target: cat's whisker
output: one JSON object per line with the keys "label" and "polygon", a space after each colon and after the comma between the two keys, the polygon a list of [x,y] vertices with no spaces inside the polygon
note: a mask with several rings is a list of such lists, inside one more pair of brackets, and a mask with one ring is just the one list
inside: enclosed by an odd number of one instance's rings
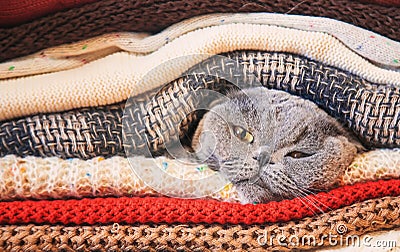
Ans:
{"label": "cat's whisker", "polygon": [[[332,198],[338,200],[339,198],[335,196],[331,195],[327,195],[319,194],[318,197],[321,197],[329,199]],[[312,196],[317,196],[317,193],[303,187],[300,188],[305,191],[309,194],[314,195]],[[333,210],[328,207],[324,205],[326,207],[330,210]],[[319,192],[325,192],[321,190],[320,190]],[[320,204],[322,204],[321,202]]]}
{"label": "cat's whisker", "polygon": [[308,197],[310,196],[300,190],[298,191],[298,195],[300,195],[301,196],[297,199],[301,200],[302,199],[309,203],[309,206],[306,205],[313,213],[314,214],[318,213],[314,211],[310,206],[312,206],[316,209],[321,213],[325,213],[323,209],[316,204],[316,202],[311,199]]}
{"label": "cat's whisker", "polygon": [[256,183],[261,179],[260,176],[253,176],[253,177],[249,179],[249,183],[252,185]]}
{"label": "cat's whisker", "polygon": [[[314,201],[307,197],[309,195],[299,187],[290,177],[285,174],[281,173],[280,176],[281,179],[285,179],[287,183],[286,187],[283,188],[283,190],[290,194],[297,196],[295,197],[300,196],[299,199],[300,200],[315,214],[311,206],[312,206],[322,213],[324,213],[324,212]],[[309,202],[309,205],[305,204],[305,202],[300,198],[302,197],[308,204]]]}
{"label": "cat's whisker", "polygon": [[295,192],[293,193],[296,198],[301,202],[303,202],[301,203],[312,211],[313,215],[316,215],[316,213],[313,209],[313,208],[309,206],[312,204],[307,204],[308,202],[304,201],[308,199],[306,198],[302,195],[298,193]]}

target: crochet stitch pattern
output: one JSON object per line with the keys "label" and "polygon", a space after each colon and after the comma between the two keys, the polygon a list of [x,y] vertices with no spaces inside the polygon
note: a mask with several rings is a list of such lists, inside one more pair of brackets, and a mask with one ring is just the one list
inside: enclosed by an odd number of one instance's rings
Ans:
{"label": "crochet stitch pattern", "polygon": [[[191,251],[195,250],[204,251],[244,250],[259,251],[271,250],[276,251],[288,251],[292,249],[313,249],[323,246],[330,246],[329,239],[322,238],[329,234],[333,236],[344,238],[354,235],[361,235],[371,232],[400,226],[399,197],[386,197],[384,198],[364,201],[316,216],[305,218],[299,221],[276,224],[250,225],[183,224],[157,224],[127,225],[116,223],[112,225],[74,226],[48,225],[9,225],[0,227],[0,246],[7,249],[32,250],[36,251],[46,249],[63,250],[114,250],[121,249],[129,251],[138,249],[152,251],[156,250],[169,251],[183,250]],[[295,243],[290,239],[295,234],[300,238],[313,236],[316,243]],[[271,242],[265,240],[267,234],[271,237],[282,237],[282,240],[272,239]],[[265,236],[264,240],[259,238]]]}
{"label": "crochet stitch pattern", "polygon": [[[159,33],[151,36],[144,34],[123,32],[107,34],[74,43],[46,49],[23,59],[17,59],[0,63],[0,79],[52,72],[70,69],[85,65],[89,62],[99,59],[120,50],[135,54],[148,54],[155,51],[178,37],[195,30],[210,26],[237,23],[276,25],[308,31],[324,32],[331,35],[339,40],[351,50],[368,60],[382,67],[395,69],[400,67],[400,61],[396,61],[400,47],[400,43],[389,39],[376,33],[333,19],[272,13],[248,13],[244,14],[213,14],[192,18],[173,25]],[[9,66],[14,66],[13,71],[9,70]],[[319,45],[314,41],[310,41],[317,46]],[[267,36],[275,36],[273,33]],[[263,50],[268,50],[264,46]]]}
{"label": "crochet stitch pattern", "polygon": [[[147,149],[156,154],[164,149],[164,141],[171,142],[180,140],[175,132],[177,125],[173,122],[184,120],[184,124],[178,126],[185,133],[196,119],[196,113],[186,118],[181,117],[188,111],[193,111],[195,104],[201,103],[202,97],[194,95],[198,89],[222,90],[233,85],[221,79],[209,75],[228,76],[243,87],[256,86],[258,80],[265,87],[283,90],[310,100],[322,107],[331,115],[343,121],[368,145],[378,147],[398,147],[400,143],[399,115],[400,109],[398,88],[373,84],[348,73],[296,55],[288,54],[253,52],[238,52],[225,54],[231,60],[223,61],[212,57],[187,72],[196,74],[182,77],[162,89],[148,92],[128,101],[124,112],[132,118],[144,118],[127,124],[128,131],[122,134],[123,104],[81,109],[58,114],[40,115],[4,122],[0,126],[0,156],[11,154],[22,156],[31,155],[44,157],[49,156],[57,156],[63,158],[78,158],[87,159],[98,156],[109,157],[115,155],[135,154],[148,155]],[[166,107],[171,108],[170,110],[161,109]],[[153,116],[158,113],[161,117]],[[179,110],[183,113],[174,113]],[[166,125],[176,126],[172,128]]]}
{"label": "crochet stitch pattern", "polygon": [[100,35],[105,33],[126,31],[157,32],[173,24],[185,19],[205,14],[216,13],[254,12],[286,13],[313,16],[328,17],[359,26],[396,40],[400,40],[399,35],[395,27],[400,27],[400,20],[396,15],[399,10],[395,7],[386,7],[359,3],[355,1],[337,0],[302,1],[300,5],[298,1],[293,0],[284,2],[277,0],[266,0],[246,2],[236,0],[227,2],[219,0],[214,1],[204,0],[194,2],[183,0],[168,2],[162,0],[158,1],[128,0],[119,1],[109,0],[104,0],[77,8],[56,13],[13,28],[5,29],[0,29],[0,62],[9,59],[31,54],[45,48],[73,42]]}
{"label": "crochet stitch pattern", "polygon": [[[400,196],[400,180],[380,180],[339,187],[327,192],[321,192],[315,195],[310,195],[303,198],[297,198],[275,202],[275,201],[263,204],[245,204],[221,202],[210,200],[193,199],[189,200],[184,199],[160,197],[104,198],[60,200],[46,201],[22,201],[0,202],[0,225],[19,224],[55,224],[74,225],[124,223],[128,224],[141,223],[180,223],[185,224],[192,223],[245,224],[257,224],[283,222],[296,220],[306,217],[312,216],[316,213],[336,209],[362,201],[389,196]],[[400,198],[396,198],[393,204],[399,204]],[[308,204],[304,202],[313,202]]]}

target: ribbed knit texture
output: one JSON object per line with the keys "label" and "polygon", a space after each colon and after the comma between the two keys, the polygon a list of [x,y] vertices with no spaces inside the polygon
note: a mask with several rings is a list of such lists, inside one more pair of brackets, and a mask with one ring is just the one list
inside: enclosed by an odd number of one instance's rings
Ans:
{"label": "ribbed knit texture", "polygon": [[81,6],[87,3],[91,3],[97,0],[30,0],[16,1],[0,0],[0,27],[8,27],[23,23],[58,11],[67,10],[72,8]]}
{"label": "ribbed knit texture", "polygon": [[[31,114],[52,112],[90,106],[96,106],[114,103],[127,99],[129,95],[137,95],[158,87],[173,80],[189,68],[212,55],[235,50],[254,49],[289,52],[307,56],[331,66],[335,66],[364,78],[369,81],[379,84],[391,84],[398,85],[400,81],[400,72],[389,71],[375,66],[356,54],[330,35],[317,32],[310,32],[273,26],[245,24],[229,24],[215,27],[200,29],[182,36],[165,45],[155,52],[145,56],[130,55],[126,53],[117,53],[75,69],[44,75],[0,81],[1,86],[0,93],[0,120],[4,120]],[[157,66],[157,74],[148,73]]]}
{"label": "ribbed knit texture", "polygon": [[98,2],[51,15],[39,19],[10,29],[0,29],[0,61],[30,54],[49,47],[77,41],[111,32],[132,31],[140,31],[157,32],[175,23],[188,18],[204,14],[223,12],[223,13],[246,12],[272,12],[327,17],[339,20],[359,26],[396,40],[400,40],[399,34],[396,28],[400,27],[399,8],[364,4],[354,1],[341,0],[297,1],[266,0],[245,2],[238,0],[230,1],[216,0],[186,1],[188,0],[171,1],[123,0],[119,1],[111,0],[103,0]]}
{"label": "ribbed knit texture", "polygon": [[[14,156],[0,157],[0,201],[28,199],[55,199],[118,196],[167,196],[183,198],[209,198],[229,202],[240,202],[236,188],[219,174],[214,172],[205,165],[199,164],[185,164],[180,161],[163,157],[154,158],[134,157],[129,160],[125,158],[117,156],[108,159],[97,157],[89,160],[73,159],[65,160],[57,158],[39,158],[33,157],[19,158]],[[166,173],[161,178],[153,176],[152,170]],[[395,178],[397,172],[386,171],[386,178],[390,177]],[[352,170],[355,175],[352,179],[359,179],[358,173]],[[199,181],[207,177],[208,181]],[[138,175],[137,171],[144,171]],[[369,179],[364,177],[363,182]],[[225,181],[220,187],[221,181]]]}
{"label": "ribbed knit texture", "polygon": [[370,199],[400,195],[400,180],[381,180],[374,182],[359,183],[349,186],[345,186],[334,189],[326,193],[322,192],[315,195],[308,196],[304,199],[298,198],[263,204],[249,204],[227,203],[210,200],[184,199],[156,197],[132,198],[100,198],[75,200],[33,201],[22,201],[0,202],[0,224],[62,224],[67,225],[124,223],[128,224],[139,223],[180,223],[184,224],[193,223],[245,224],[257,224],[273,222],[283,222],[311,216],[317,212],[336,209]]}
{"label": "ribbed knit texture", "polygon": [[[198,180],[209,176],[213,173],[206,165],[196,164],[185,164],[179,161],[163,157],[154,158],[134,157],[130,162],[125,158],[117,156],[107,159],[100,157],[94,158],[86,161],[78,159],[40,158],[30,156],[25,158],[21,158],[10,155],[0,159],[0,201],[31,199],[55,199],[116,196],[155,196],[166,195],[184,198],[205,197],[228,202],[240,202],[237,190],[232,184],[228,183],[217,191],[212,191],[215,187],[211,184],[218,184],[217,180],[209,180],[207,184]],[[394,150],[376,150],[357,155],[352,163],[345,171],[342,177],[338,179],[338,185],[348,185],[360,182],[372,181],[381,179],[400,178],[400,149]],[[132,171],[147,170],[152,167],[161,170],[172,177],[155,178],[150,172],[142,172],[139,177]],[[159,183],[156,189],[148,184]],[[184,179],[179,184],[174,178]]]}
{"label": "ribbed knit texture", "polygon": [[[156,250],[163,251],[224,251],[228,250],[239,251],[263,251],[267,250],[278,251],[288,251],[292,249],[315,249],[324,246],[331,246],[334,241],[338,243],[354,236],[360,236],[370,232],[399,227],[400,223],[400,201],[398,197],[386,197],[381,199],[369,200],[313,217],[305,218],[296,222],[274,224],[252,225],[185,224],[156,224],[126,225],[122,223],[115,223],[110,225],[73,226],[51,225],[22,225],[18,226],[12,225],[0,226],[0,246],[9,249],[29,251],[54,250],[89,251],[116,251],[120,250],[131,251],[139,250],[152,251]],[[298,244],[292,235],[296,235],[299,239]],[[372,246],[376,240],[368,240]],[[310,237],[315,238],[315,242],[309,241]],[[330,234],[332,239],[325,238]],[[382,241],[393,239],[382,239]]]}
{"label": "ribbed knit texture", "polygon": [[[233,23],[268,24],[310,31],[316,31],[328,33],[336,38],[359,55],[382,67],[391,68],[400,68],[400,43],[389,39],[378,34],[346,23],[331,19],[325,18],[269,13],[248,13],[246,14],[213,14],[192,18],[173,25],[162,32],[151,36],[139,33],[123,33],[125,32],[107,34],[72,44],[67,44],[52,48],[47,48],[42,51],[23,59],[17,59],[0,64],[0,78],[18,77],[35,74],[59,71],[78,67],[120,50],[126,51],[135,54],[148,54],[156,50],[180,36],[192,31],[209,26],[214,26]],[[311,41],[317,48],[318,44],[315,41]]]}

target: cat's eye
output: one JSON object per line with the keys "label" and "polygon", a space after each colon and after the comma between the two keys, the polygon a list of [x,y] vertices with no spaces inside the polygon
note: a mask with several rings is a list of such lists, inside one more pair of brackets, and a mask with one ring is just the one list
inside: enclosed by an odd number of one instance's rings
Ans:
{"label": "cat's eye", "polygon": [[303,152],[298,151],[295,151],[291,152],[287,154],[286,155],[286,156],[298,159],[301,158],[312,156],[312,154],[308,154]]}
{"label": "cat's eye", "polygon": [[248,143],[252,143],[254,140],[254,138],[252,134],[247,130],[239,126],[233,126],[233,131],[234,135],[242,141]]}

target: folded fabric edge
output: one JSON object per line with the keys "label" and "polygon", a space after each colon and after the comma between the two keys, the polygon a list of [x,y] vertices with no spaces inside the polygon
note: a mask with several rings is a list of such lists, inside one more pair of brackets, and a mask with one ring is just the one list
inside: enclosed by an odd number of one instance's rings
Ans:
{"label": "folded fabric edge", "polygon": [[7,249],[35,250],[52,249],[68,249],[75,250],[83,248],[93,250],[105,249],[109,250],[118,249],[134,250],[141,249],[174,250],[181,249],[189,250],[198,249],[212,250],[229,249],[235,250],[272,249],[283,251],[291,249],[308,249],[332,246],[332,240],[338,244],[353,245],[347,243],[350,237],[352,242],[355,236],[360,236],[367,233],[400,226],[400,216],[399,209],[400,199],[395,196],[361,202],[316,216],[304,218],[298,221],[278,224],[248,225],[190,224],[144,224],[127,225],[118,221],[108,225],[97,224],[90,226],[36,225],[6,225],[0,226],[0,246]]}
{"label": "folded fabric edge", "polygon": [[[163,157],[152,158],[132,157],[130,163],[127,158],[120,156],[114,156],[110,158],[97,157],[87,160],[83,160],[75,158],[67,160],[55,157],[45,158],[30,156],[23,158],[11,155],[0,158],[0,201],[23,200],[63,199],[112,196],[116,197],[127,196],[159,196],[163,195],[181,198],[207,198],[229,202],[240,202],[237,190],[230,182],[215,192],[209,183],[218,184],[218,179],[205,183],[198,180],[209,176],[213,173],[207,166],[199,164],[185,164],[179,161]],[[341,186],[354,184],[360,182],[374,181],[382,179],[396,179],[400,177],[400,150],[383,149],[371,151],[358,155],[353,162],[345,171],[337,184]],[[138,169],[149,171],[149,167],[155,167],[167,175],[157,182],[157,187],[149,185],[153,183],[154,177],[151,172],[143,172],[138,176],[134,171]],[[181,183],[174,183],[169,176],[186,179]],[[188,179],[193,179],[189,183]]]}
{"label": "folded fabric edge", "polygon": [[[189,68],[213,55],[224,52],[247,49],[252,50],[260,49],[274,51],[290,52],[306,56],[333,66],[338,66],[343,69],[368,80],[380,84],[399,85],[400,73],[383,69],[375,66],[351,51],[336,39],[327,34],[316,32],[309,32],[273,26],[237,24],[232,24],[201,29],[187,34],[162,47],[154,53],[142,57],[121,53],[117,53],[75,69],[38,76],[0,81],[4,88],[0,92],[5,99],[1,100],[0,107],[0,120],[8,119],[31,114],[59,111],[82,107],[95,106],[115,103],[126,99],[130,95],[135,95],[148,91],[173,80]],[[154,62],[161,62],[175,63],[158,65],[156,75],[149,76],[149,72],[154,71]],[[30,92],[21,93],[20,90],[25,90],[28,84]],[[321,41],[317,47],[313,46],[312,41]],[[75,96],[77,90],[81,91],[79,97]],[[181,48],[177,52],[176,48]]]}
{"label": "folded fabric edge", "polygon": [[185,34],[202,28],[234,23],[261,24],[274,25],[308,31],[324,32],[335,37],[354,52],[383,68],[400,68],[400,61],[397,53],[400,49],[400,43],[359,27],[329,18],[269,13],[248,13],[244,14],[211,14],[192,18],[173,25],[158,34],[145,36],[144,34],[123,32],[108,34],[77,42],[46,49],[32,55],[0,64],[0,79],[11,78],[60,71],[75,68],[106,56],[120,50],[126,51],[135,54],[148,54],[158,49],[164,45]]}
{"label": "folded fabric edge", "polygon": [[[291,1],[283,3],[279,1],[264,1],[260,4],[251,2],[245,4],[238,0],[227,3],[223,1],[212,2],[205,0],[192,3],[181,1],[167,2],[153,1],[150,7],[146,1],[133,1],[119,2],[103,0],[97,3],[87,4],[82,7],[48,16],[11,29],[2,29],[0,34],[4,35],[0,38],[3,42],[1,46],[4,50],[1,54],[3,60],[29,54],[51,46],[67,43],[103,34],[105,29],[110,32],[127,31],[138,31],[157,32],[170,25],[190,17],[211,13],[222,12],[270,12],[325,16],[357,25],[395,39],[398,34],[390,27],[398,27],[399,20],[395,19],[396,7],[392,8],[358,3],[353,1],[338,0],[332,1],[322,1],[317,3]],[[28,34],[26,32],[39,27],[42,29],[36,29],[36,32]],[[86,17],[86,22],[82,22],[82,16]],[[25,47],[28,43],[31,47]],[[369,12],[363,11],[367,8]],[[120,13],[127,13],[125,16]]]}
{"label": "folded fabric edge", "polygon": [[[56,200],[0,202],[0,224],[59,224],[109,224],[117,222],[129,224],[139,223],[202,223],[237,224],[261,224],[271,222],[284,222],[311,216],[317,213],[336,209],[362,201],[389,196],[398,196],[400,192],[400,180],[380,180],[336,188],[328,192],[323,192],[303,198],[298,198],[263,204],[245,204],[221,202],[212,200],[165,198],[166,197],[99,198],[75,200]],[[400,203],[399,199],[393,203]]]}

